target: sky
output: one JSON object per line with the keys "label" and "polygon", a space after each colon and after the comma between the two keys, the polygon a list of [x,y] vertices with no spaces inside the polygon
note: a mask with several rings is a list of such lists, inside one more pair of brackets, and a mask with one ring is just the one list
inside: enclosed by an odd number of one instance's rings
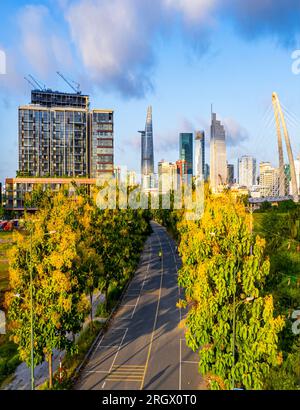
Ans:
{"label": "sky", "polygon": [[[0,181],[15,176],[18,165],[18,106],[29,103],[31,86],[23,79],[31,73],[42,84],[55,90],[71,91],[55,71],[60,71],[69,79],[79,83],[84,94],[90,94],[92,108],[112,108],[115,112],[115,163],[140,172],[140,136],[137,131],[145,127],[147,105],[153,106],[154,149],[155,163],[161,160],[174,161],[178,159],[179,132],[206,131],[207,145],[206,162],[209,162],[209,131],[211,104],[219,119],[225,124],[228,162],[236,164],[238,156],[253,155],[260,161],[270,161],[277,166],[276,135],[271,103],[272,92],[276,91],[287,112],[287,119],[294,156],[300,155],[300,52],[295,51],[300,49],[300,0],[38,0],[0,0]],[[5,75],[3,71],[3,55],[5,55]]]}

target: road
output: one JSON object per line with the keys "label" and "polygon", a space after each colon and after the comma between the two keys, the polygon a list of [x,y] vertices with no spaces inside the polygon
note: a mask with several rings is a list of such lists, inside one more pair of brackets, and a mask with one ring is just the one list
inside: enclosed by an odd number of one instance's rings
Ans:
{"label": "road", "polygon": [[[138,269],[124,296],[120,307],[106,332],[99,341],[81,375],[75,389],[88,390],[118,390],[167,390],[204,389],[204,382],[198,372],[198,355],[186,347],[183,329],[178,327],[181,317],[181,311],[176,306],[180,293],[177,283],[177,272],[180,265],[180,259],[175,250],[175,243],[168,235],[165,228],[152,221],[153,232],[146,242]],[[160,248],[162,252],[162,258],[158,257]]]}

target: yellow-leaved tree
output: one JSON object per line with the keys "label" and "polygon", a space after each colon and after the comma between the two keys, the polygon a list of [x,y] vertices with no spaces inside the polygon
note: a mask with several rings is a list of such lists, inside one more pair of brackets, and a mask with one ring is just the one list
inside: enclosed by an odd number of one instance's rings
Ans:
{"label": "yellow-leaved tree", "polygon": [[269,273],[269,261],[264,256],[265,241],[251,232],[251,215],[247,213],[244,204],[236,200],[227,192],[217,197],[207,194],[203,217],[195,221],[183,221],[180,226],[181,240],[179,249],[183,264],[179,274],[179,285],[184,288],[185,299],[180,302],[180,306],[189,308],[185,322],[186,330],[186,339],[188,346],[199,353],[199,370],[207,379],[211,389],[262,389],[271,368],[281,364],[282,358],[277,346],[278,342],[278,334],[285,324],[282,316],[274,317],[273,296],[264,293],[265,278]]}

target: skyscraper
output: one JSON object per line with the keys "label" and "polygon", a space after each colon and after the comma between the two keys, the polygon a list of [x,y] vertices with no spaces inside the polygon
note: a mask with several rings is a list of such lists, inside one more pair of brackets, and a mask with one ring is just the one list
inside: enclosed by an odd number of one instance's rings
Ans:
{"label": "skyscraper", "polygon": [[229,185],[233,185],[234,183],[234,165],[232,164],[227,164],[227,184]]}
{"label": "skyscraper", "polygon": [[188,179],[188,181],[191,181],[193,174],[193,134],[191,133],[180,133],[179,138],[179,157],[181,161],[185,161],[186,163],[186,168]]}
{"label": "skyscraper", "polygon": [[242,156],[242,157],[238,159],[238,182],[240,186],[245,186],[250,189],[251,189],[252,186],[256,184],[256,159],[251,156]]}
{"label": "skyscraper", "polygon": [[210,183],[212,191],[215,192],[221,190],[223,185],[226,184],[227,176],[226,148],[225,139],[225,131],[224,127],[221,122],[216,119],[216,114],[212,113],[211,133],[210,148]]}
{"label": "skyscraper", "polygon": [[152,108],[153,107],[149,106],[147,112],[145,131],[139,131],[141,134],[141,166],[142,186],[147,189],[153,187],[144,185],[151,185],[151,181],[155,179],[153,178],[154,170],[154,164],[153,141],[153,136],[152,113]]}
{"label": "skyscraper", "polygon": [[196,133],[195,140],[195,173],[196,179],[203,180],[204,180],[205,176],[205,135],[204,131],[201,131]]}

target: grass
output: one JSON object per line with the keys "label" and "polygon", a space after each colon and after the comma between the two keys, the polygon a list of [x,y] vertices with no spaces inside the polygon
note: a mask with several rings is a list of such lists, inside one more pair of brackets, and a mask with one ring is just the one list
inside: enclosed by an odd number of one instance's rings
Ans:
{"label": "grass", "polygon": [[0,385],[14,372],[16,368],[21,362],[19,358],[19,355],[17,351],[17,347],[14,343],[9,340],[7,335],[0,335]]}

